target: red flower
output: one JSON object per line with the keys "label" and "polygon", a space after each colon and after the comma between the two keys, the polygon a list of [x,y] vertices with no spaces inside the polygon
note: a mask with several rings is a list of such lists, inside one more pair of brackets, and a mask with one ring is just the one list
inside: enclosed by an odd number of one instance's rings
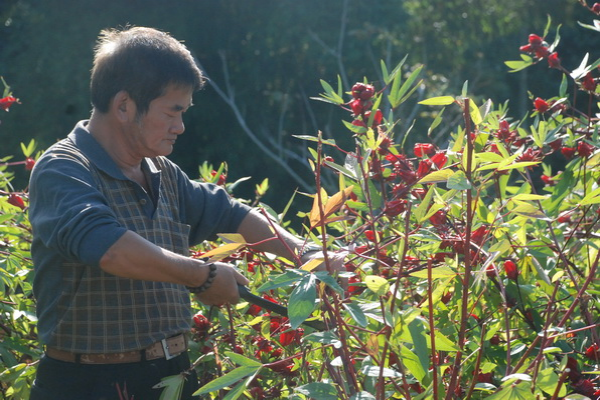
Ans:
{"label": "red flower", "polygon": [[572,147],[562,147],[561,150],[561,152],[565,158],[570,159],[572,159],[574,156],[576,152],[576,149]]}
{"label": "red flower", "polygon": [[380,232],[376,232],[372,230],[366,230],[365,233],[366,238],[371,241],[375,241],[375,240],[377,236],[381,237],[381,233]]}
{"label": "red flower", "polygon": [[582,87],[587,91],[594,92],[596,89],[597,83],[589,71],[584,78],[582,83]]}
{"label": "red flower", "polygon": [[418,166],[417,173],[417,178],[421,178],[428,174],[431,170],[433,165],[431,160],[429,159],[425,159],[420,161]]}
{"label": "red flower", "polygon": [[[218,181],[215,183],[220,186],[221,186],[225,184],[226,180],[226,176],[225,174],[221,174],[219,177]],[[211,176],[214,177],[215,177],[217,173],[218,172],[214,170],[212,171],[211,172]]]}
{"label": "red flower", "polygon": [[292,330],[290,329],[284,332],[279,335],[279,341],[282,346],[287,346],[295,342],[297,345],[300,341],[300,339],[303,335],[304,331],[301,327],[296,330]]}
{"label": "red flower", "polygon": [[542,153],[541,150],[534,150],[531,148],[527,148],[521,155],[517,157],[517,161],[522,162],[531,162],[540,161],[542,157]]}
{"label": "red flower", "polygon": [[489,231],[485,225],[482,225],[482,226],[475,230],[471,232],[471,242],[479,245],[483,244],[484,240],[489,233]]}
{"label": "red flower", "polygon": [[415,156],[421,158],[426,156],[424,155],[431,156],[435,153],[435,148],[433,144],[427,143],[416,143],[414,146],[414,152]]}
{"label": "red flower", "polygon": [[401,199],[399,200],[395,200],[389,201],[386,203],[386,207],[384,213],[389,217],[394,217],[400,214],[406,210],[406,200]]}
{"label": "red flower", "polygon": [[519,50],[523,52],[525,52],[529,53],[533,51],[533,49],[531,45],[527,44],[527,45],[520,46]]}
{"label": "red flower", "polygon": [[600,347],[598,344],[594,344],[587,348],[585,352],[585,356],[589,359],[595,361],[600,361]]}
{"label": "red flower", "polygon": [[548,144],[553,151],[557,151],[561,148],[562,144],[562,138],[561,140],[560,138],[553,141]]}
{"label": "red flower", "polygon": [[22,210],[26,207],[22,197],[14,193],[11,193],[8,197],[8,203],[14,206],[21,208]]}
{"label": "red flower", "polygon": [[554,68],[559,69],[561,65],[561,61],[556,52],[552,52],[548,57],[548,63],[550,68]]}
{"label": "red flower", "polygon": [[554,184],[552,177],[545,175],[541,175],[541,179],[546,185],[551,186]]}
{"label": "red flower", "polygon": [[580,156],[584,158],[588,158],[594,151],[595,147],[591,145],[584,141],[580,141],[577,146],[577,151]]}
{"label": "red flower", "polygon": [[437,153],[430,158],[433,163],[437,168],[438,169],[442,169],[448,159],[445,153],[441,152]]}
{"label": "red flower", "polygon": [[543,38],[535,34],[530,34],[528,40],[530,45],[535,48],[536,47],[541,46],[543,43]]}
{"label": "red flower", "polygon": [[33,158],[29,157],[27,157],[25,161],[25,168],[27,171],[31,171],[33,168],[35,164],[35,160]]}
{"label": "red flower", "polygon": [[446,215],[445,211],[441,210],[439,210],[429,218],[430,222],[434,225],[437,226],[445,224],[446,220]]}
{"label": "red flower", "polygon": [[506,260],[504,263],[504,268],[508,278],[514,281],[517,281],[519,273],[516,263],[511,260]]}
{"label": "red flower", "polygon": [[538,97],[534,101],[534,106],[536,110],[540,113],[544,113],[549,110],[550,107],[548,102],[545,100]]}
{"label": "red flower", "polygon": [[8,112],[10,107],[12,106],[12,104],[16,103],[20,104],[19,100],[16,98],[12,96],[8,96],[1,99],[0,100],[0,108],[1,108]]}

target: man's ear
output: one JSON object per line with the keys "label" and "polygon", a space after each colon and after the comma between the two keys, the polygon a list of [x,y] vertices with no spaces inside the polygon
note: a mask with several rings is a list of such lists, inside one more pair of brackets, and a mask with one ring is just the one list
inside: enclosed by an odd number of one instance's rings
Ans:
{"label": "man's ear", "polygon": [[136,111],[136,107],[134,102],[126,91],[119,91],[113,98],[111,105],[111,110],[118,120],[122,122],[130,122],[134,120]]}

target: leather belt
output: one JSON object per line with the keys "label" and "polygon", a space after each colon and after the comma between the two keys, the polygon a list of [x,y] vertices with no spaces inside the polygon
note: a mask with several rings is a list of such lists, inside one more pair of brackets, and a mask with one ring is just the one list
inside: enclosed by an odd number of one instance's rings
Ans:
{"label": "leather belt", "polygon": [[180,334],[157,342],[145,349],[116,353],[97,353],[79,354],[48,347],[45,352],[48,357],[61,361],[85,364],[110,364],[133,363],[148,360],[152,360],[164,358],[169,360],[177,356],[187,350],[187,340],[185,334]]}

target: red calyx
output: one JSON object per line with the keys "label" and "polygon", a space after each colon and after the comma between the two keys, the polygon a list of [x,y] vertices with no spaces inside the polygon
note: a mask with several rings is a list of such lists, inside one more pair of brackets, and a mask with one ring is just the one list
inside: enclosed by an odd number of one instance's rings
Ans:
{"label": "red calyx", "polygon": [[516,263],[511,260],[506,260],[504,263],[504,268],[508,278],[514,281],[517,281],[519,273]]}
{"label": "red calyx", "polygon": [[540,113],[544,113],[549,110],[550,107],[548,102],[545,100],[541,98],[537,97],[534,101],[534,106],[536,110]]}

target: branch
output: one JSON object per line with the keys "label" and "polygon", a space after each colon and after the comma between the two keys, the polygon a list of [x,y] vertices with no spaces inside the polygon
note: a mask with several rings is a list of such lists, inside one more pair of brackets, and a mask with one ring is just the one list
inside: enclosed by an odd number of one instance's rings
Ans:
{"label": "branch", "polygon": [[295,180],[304,190],[309,191],[312,187],[286,163],[287,162],[266,146],[256,135],[253,131],[247,124],[245,119],[236,102],[234,92],[231,86],[225,57],[224,53],[219,53],[222,61],[225,80],[226,92],[214,81],[208,75],[200,63],[198,63],[209,83],[221,98],[228,104],[245,134],[258,146],[260,150],[273,160]]}

